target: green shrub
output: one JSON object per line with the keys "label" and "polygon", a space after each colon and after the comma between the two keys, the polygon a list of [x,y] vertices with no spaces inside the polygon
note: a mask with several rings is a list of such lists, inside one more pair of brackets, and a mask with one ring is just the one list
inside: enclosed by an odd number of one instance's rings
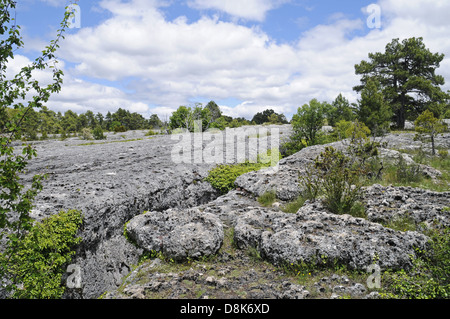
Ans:
{"label": "green shrub", "polygon": [[225,194],[231,190],[235,187],[234,183],[237,178],[243,174],[269,167],[277,162],[279,159],[280,154],[278,150],[269,150],[266,154],[262,154],[257,157],[256,163],[252,163],[248,161],[243,163],[227,165],[219,165],[209,171],[208,177],[204,180],[209,182],[212,186],[223,194]]}
{"label": "green shrub", "polygon": [[67,132],[64,130],[62,130],[60,136],[60,140],[63,141],[67,139],[68,137]]}
{"label": "green shrub", "polygon": [[144,135],[147,136],[152,136],[157,135],[159,134],[155,132],[151,129]]}
{"label": "green shrub", "polygon": [[403,270],[394,273],[390,272],[385,273],[383,277],[383,282],[387,282],[384,287],[382,294],[385,298],[414,299],[448,299],[450,296],[450,228],[429,230],[426,234],[431,238],[430,248],[427,252],[417,251],[418,257],[413,259],[413,268],[407,272]]}
{"label": "green shrub", "polygon": [[404,160],[403,156],[400,156],[398,161],[396,165],[396,175],[397,181],[402,183],[417,182],[421,181],[423,179],[423,175],[421,171],[419,166],[414,164],[410,165],[407,165],[405,160]]}
{"label": "green shrub", "polygon": [[336,123],[335,133],[340,139],[344,139],[348,138],[352,136],[352,132],[351,131],[354,124],[350,121],[342,120]]}
{"label": "green shrub", "polygon": [[440,156],[442,159],[446,159],[449,155],[449,154],[448,150],[446,150],[442,149],[438,151],[439,158]]}
{"label": "green shrub", "polygon": [[266,166],[259,163],[254,163],[246,162],[241,164],[229,165],[219,165],[215,168],[210,171],[206,181],[210,183],[212,186],[223,194],[225,194],[235,188],[234,183],[237,177],[246,173],[258,170]]}
{"label": "green shrub", "polygon": [[302,196],[299,196],[298,198],[288,203],[283,206],[282,211],[287,212],[285,213],[290,213],[294,214],[297,213],[299,209],[303,206],[306,201],[306,198]]}
{"label": "green shrub", "polygon": [[425,178],[421,171],[419,165],[415,164],[408,165],[401,155],[398,160],[395,164],[388,165],[385,170],[384,179],[387,183],[398,184],[406,185],[410,183],[420,182]]}
{"label": "green shrub", "polygon": [[[361,177],[364,172],[361,168],[353,163],[351,158],[336,150],[332,147],[326,147],[324,151],[316,159],[314,165],[307,170],[307,174],[300,178],[302,186],[306,191],[305,196],[314,200],[322,194],[324,206],[332,212],[338,214],[350,214],[356,210],[352,207],[360,200],[362,193],[362,186]],[[355,211],[360,215],[360,209]]]}
{"label": "green shrub", "polygon": [[128,131],[127,130],[125,126],[121,125],[116,125],[113,130],[115,133],[124,132]]}
{"label": "green shrub", "polygon": [[[70,210],[47,218],[41,222],[34,225],[24,239],[19,243],[15,254],[13,254],[10,260],[8,271],[13,283],[7,288],[12,292],[12,298],[20,298],[47,299],[60,298],[66,288],[62,285],[62,276],[65,272],[65,267],[71,261],[72,257],[75,253],[74,248],[81,240],[77,235],[78,230],[82,223],[82,217],[80,211]],[[5,257],[0,255],[0,258]]]}
{"label": "green shrub", "polygon": [[42,131],[41,138],[39,139],[43,140],[47,140],[48,139],[48,135],[46,131]]}
{"label": "green shrub", "polygon": [[104,135],[102,127],[99,125],[97,125],[93,131],[93,136],[95,139],[96,140],[102,140],[106,139],[106,136]]}
{"label": "green shrub", "polygon": [[290,136],[289,140],[288,140],[280,145],[280,152],[282,156],[283,157],[287,157],[292,155],[298,152],[304,148],[308,146],[306,140],[302,139],[300,135],[296,134],[295,134],[291,136]]}
{"label": "green shrub", "polygon": [[321,154],[321,158],[316,163],[316,167],[322,175],[322,181],[321,186],[324,193],[324,203],[327,208],[334,213],[341,214],[349,213],[354,204],[361,197],[361,192],[360,173],[359,169],[351,166],[350,159],[342,153],[331,148],[326,148],[325,152]]}
{"label": "green shrub", "polygon": [[93,138],[91,130],[88,128],[83,128],[81,132],[81,136],[80,134],[81,139],[86,140],[92,140]]}

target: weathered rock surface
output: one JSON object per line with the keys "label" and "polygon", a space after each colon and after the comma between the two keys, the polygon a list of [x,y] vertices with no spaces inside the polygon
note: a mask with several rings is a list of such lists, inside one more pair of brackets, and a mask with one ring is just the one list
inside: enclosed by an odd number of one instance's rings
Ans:
{"label": "weathered rock surface", "polygon": [[[431,150],[431,143],[423,143],[418,140],[414,140],[415,133],[392,133],[394,134],[389,134],[383,137],[382,141],[388,143],[388,147],[394,149],[411,150],[415,150],[422,149],[430,154]],[[438,135],[435,140],[435,146],[438,148],[443,148],[450,149],[450,133],[444,133]]]}
{"label": "weathered rock surface", "polygon": [[182,261],[188,258],[198,258],[213,255],[219,250],[223,242],[223,227],[221,221],[217,216],[199,211],[198,209],[190,209],[182,210],[170,209],[163,212],[150,212],[134,217],[127,225],[127,232],[131,239],[135,241],[138,246],[149,252],[154,251],[161,252],[167,257],[178,261]]}
{"label": "weathered rock surface", "polygon": [[[255,199],[269,190],[276,190],[277,197],[283,201],[295,199],[301,191],[298,185],[298,175],[304,173],[308,165],[324,150],[325,146],[313,146],[280,161],[277,167],[241,175],[236,181],[237,189],[197,207],[204,214],[217,216],[225,226],[233,229],[233,243],[239,249],[234,257],[223,252],[218,254],[217,269],[191,269],[187,271],[172,273],[161,271],[144,271],[148,264],[133,272],[127,280],[126,288],[121,292],[111,292],[107,298],[151,298],[156,295],[171,298],[178,298],[200,292],[196,297],[235,298],[304,298],[326,295],[330,298],[338,298],[344,295],[359,298],[378,298],[376,293],[369,293],[365,285],[334,275],[316,282],[314,292],[288,281],[277,281],[270,271],[243,270],[246,257],[242,252],[249,248],[262,258],[279,265],[305,262],[314,264],[325,263],[346,265],[350,268],[365,271],[374,261],[383,269],[408,269],[411,265],[411,258],[415,253],[415,248],[424,249],[428,247],[429,238],[417,231],[401,231],[382,226],[398,216],[408,215],[416,224],[423,223],[431,224],[438,222],[447,226],[450,219],[444,208],[449,205],[450,193],[439,193],[404,187],[385,187],[374,185],[364,190],[364,199],[367,204],[368,219],[356,218],[349,215],[336,215],[329,212],[318,202],[305,204],[296,214],[286,214],[279,209],[261,207]],[[397,161],[400,155],[409,166],[415,164],[411,157],[394,150],[382,149],[381,156],[387,160]],[[227,268],[234,269],[237,261],[242,272],[238,279],[227,275]],[[146,273],[146,284],[137,284],[134,278],[142,276],[142,272]],[[345,143],[339,142],[330,145],[343,151],[347,147]],[[439,172],[430,171],[429,177],[436,178]],[[251,281],[261,283],[248,286]]]}
{"label": "weathered rock surface", "polygon": [[434,192],[417,188],[405,187],[384,187],[380,185],[373,185],[365,189],[365,196],[367,203],[367,219],[374,222],[386,224],[397,219],[404,218],[409,219],[417,225],[423,224],[423,226],[428,228],[440,226],[450,227],[450,214],[445,208],[450,206],[450,192]]}
{"label": "weathered rock surface", "polygon": [[103,297],[107,299],[142,299],[159,297],[167,299],[194,298],[205,299],[209,298],[226,299],[246,298],[251,299],[304,299],[310,296],[310,292],[302,285],[297,284],[283,277],[282,273],[266,265],[259,267],[254,267],[255,263],[245,254],[237,250],[234,257],[220,256],[214,265],[197,264],[186,269],[175,271],[170,270],[170,265],[158,259],[142,265],[133,270],[125,280],[122,289],[109,292]]}
{"label": "weathered rock surface", "polygon": [[[208,183],[203,181],[214,164],[205,162],[176,164],[172,159],[172,151],[179,141],[170,136],[144,137],[144,132],[128,132],[122,137],[115,135],[108,136],[107,143],[94,145],[79,145],[87,142],[76,140],[37,142],[36,146],[39,157],[30,163],[26,179],[37,173],[47,173],[49,177],[37,199],[33,215],[37,220],[65,209],[80,209],[84,215],[84,224],[81,233],[82,240],[73,263],[80,266],[83,288],[76,291],[67,290],[66,298],[96,298],[106,291],[111,291],[111,297],[124,295],[114,293],[131,271],[125,296],[136,298],[152,296],[157,292],[175,298],[217,296],[232,296],[223,292],[241,289],[246,292],[232,297],[261,298],[307,298],[311,292],[300,285],[279,282],[271,270],[257,272],[247,269],[239,276],[230,275],[238,270],[223,266],[208,273],[200,269],[169,274],[162,271],[140,274],[149,278],[147,285],[140,285],[134,268],[144,250],[157,250],[174,259],[215,255],[223,243],[224,229],[234,228],[234,243],[241,248],[254,247],[261,256],[275,263],[309,261],[320,261],[323,255],[330,261],[335,260],[356,269],[365,269],[375,258],[379,258],[379,265],[386,268],[407,268],[410,264],[409,255],[415,247],[426,248],[427,237],[417,232],[396,231],[382,226],[395,216],[407,215],[417,223],[431,224],[436,221],[446,225],[450,223],[444,207],[450,206],[448,193],[436,193],[406,188],[386,188],[376,185],[366,189],[368,220],[330,214],[317,203],[308,203],[295,214],[289,215],[274,208],[262,208],[254,198],[274,189],[280,201],[294,200],[302,191],[298,184],[298,175],[304,173],[309,163],[324,150],[324,146],[309,147],[281,161],[277,167],[243,175],[236,180],[237,189],[221,197]],[[332,282],[326,287],[336,295],[349,294],[363,296],[365,293],[358,283]],[[413,133],[395,136],[388,135],[389,147],[416,146],[412,141]],[[235,257],[220,252],[218,258],[226,264],[234,259],[236,269],[248,264],[248,258],[238,250]],[[197,283],[205,293],[198,295],[190,295],[189,282]],[[450,147],[450,134],[437,139],[438,145]],[[128,222],[127,232],[139,247],[132,244],[123,236],[124,225]],[[395,158],[400,153],[386,149],[386,157]],[[345,144],[338,142],[330,145],[339,149],[345,149]],[[251,148],[255,148],[258,139],[252,138]],[[208,140],[196,147],[204,150]],[[289,128],[281,127],[283,133],[289,134]],[[431,171],[430,175],[439,176],[436,172]],[[250,286],[253,281],[259,282]]]}
{"label": "weathered rock surface", "polygon": [[417,232],[399,232],[361,218],[356,218],[349,215],[337,215],[329,213],[318,203],[311,203],[303,206],[295,215],[261,210],[252,210],[237,220],[234,237],[236,243],[240,248],[255,247],[259,250],[262,256],[278,264],[299,263],[303,262],[317,264],[324,262],[329,262],[347,265],[353,269],[364,270],[375,261],[383,268],[398,269],[411,267],[410,255],[415,255],[415,248],[425,249],[429,240],[426,236]]}
{"label": "weathered rock surface", "polygon": [[[118,134],[107,133],[107,141],[84,141],[77,138],[70,138],[64,141],[52,140],[33,142],[39,156],[32,160],[27,167],[28,171],[24,178],[30,184],[34,174],[47,173],[48,179],[44,181],[43,190],[36,199],[32,216],[38,220],[62,210],[77,209],[84,213],[84,223],[81,233],[82,241],[72,262],[80,267],[83,288],[79,291],[68,291],[66,298],[96,298],[106,291],[115,289],[120,285],[123,278],[138,261],[143,251],[128,242],[123,233],[125,223],[145,211],[162,211],[172,208],[188,208],[207,203],[217,198],[220,194],[208,183],[203,181],[207,176],[208,172],[215,164],[202,160],[202,152],[213,140],[220,141],[221,136],[210,133],[198,144],[192,143],[193,156],[188,159],[195,159],[195,154],[200,155],[200,160],[177,163],[173,160],[173,149],[183,149],[182,136],[163,136],[145,137],[146,131],[132,131]],[[263,146],[270,147],[270,142],[258,145],[259,138],[246,138],[248,152],[258,147],[262,150]],[[231,163],[236,160],[235,148],[231,148],[232,152],[226,154],[226,159]],[[287,136],[291,130],[290,126],[277,126],[281,134]],[[258,133],[257,128],[253,127],[251,132]]]}

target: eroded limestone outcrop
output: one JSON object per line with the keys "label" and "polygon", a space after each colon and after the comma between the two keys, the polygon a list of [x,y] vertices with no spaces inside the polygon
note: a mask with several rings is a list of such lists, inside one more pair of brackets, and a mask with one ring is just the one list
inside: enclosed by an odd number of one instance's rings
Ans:
{"label": "eroded limestone outcrop", "polygon": [[318,202],[305,204],[296,214],[288,214],[266,210],[253,210],[238,218],[235,228],[235,242],[240,248],[255,247],[259,250],[262,256],[278,264],[299,264],[303,262],[315,264],[324,263],[348,265],[351,269],[366,270],[368,266],[375,262],[385,269],[408,269],[411,265],[410,256],[415,254],[415,248],[426,249],[429,238],[417,232],[402,232],[384,227],[377,223],[371,222],[361,218],[356,218],[349,215],[337,215],[327,212]]}
{"label": "eroded limestone outcrop", "polygon": [[128,236],[140,247],[149,252],[161,252],[168,258],[178,261],[182,261],[188,258],[198,258],[210,256],[216,254],[222,245],[224,236],[222,223],[218,217],[212,214],[204,213],[197,209],[188,209],[184,210],[170,209],[163,212],[150,212],[134,217],[126,226]]}
{"label": "eroded limestone outcrop", "polygon": [[[318,203],[308,203],[295,214],[285,214],[278,209],[261,207],[255,198],[273,189],[281,201],[292,201],[303,191],[298,183],[298,176],[305,172],[309,163],[324,150],[324,146],[309,147],[281,161],[277,167],[243,175],[236,180],[237,190],[222,196],[204,180],[213,164],[176,164],[171,161],[171,150],[177,142],[168,135],[149,139],[130,131],[129,141],[115,137],[123,143],[91,145],[77,145],[84,142],[75,140],[42,142],[36,145],[39,157],[31,162],[27,177],[30,182],[32,174],[47,173],[49,177],[37,199],[33,217],[39,219],[63,209],[80,209],[85,217],[81,232],[82,242],[72,263],[80,266],[83,286],[81,292],[68,290],[67,298],[96,298],[106,291],[113,291],[119,287],[145,250],[158,250],[173,259],[214,255],[222,245],[224,229],[233,227],[235,244],[240,248],[255,247],[262,257],[274,263],[329,260],[335,260],[356,269],[364,269],[376,259],[383,268],[406,268],[410,266],[410,254],[414,253],[414,247],[426,248],[428,238],[419,232],[397,231],[381,225],[389,222],[392,217],[406,215],[418,223],[449,225],[449,213],[443,208],[450,206],[448,193],[436,193],[407,188],[373,186],[366,189],[367,220],[344,215],[340,216],[329,213]],[[403,143],[410,143],[411,136],[400,136],[401,141],[389,135],[385,138],[399,149]],[[137,243],[138,247],[129,242],[122,233],[126,222],[129,236]],[[340,149],[347,147],[338,141],[330,146]],[[450,139],[438,138],[439,145],[447,145]],[[261,296],[283,296],[265,291]],[[395,151],[386,151],[387,156],[398,156]],[[214,283],[222,286],[218,279]]]}

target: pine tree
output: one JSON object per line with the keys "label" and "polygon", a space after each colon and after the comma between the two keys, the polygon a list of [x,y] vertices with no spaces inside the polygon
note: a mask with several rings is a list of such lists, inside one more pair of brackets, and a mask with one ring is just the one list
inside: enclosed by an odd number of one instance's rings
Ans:
{"label": "pine tree", "polygon": [[440,87],[445,84],[444,78],[436,74],[436,70],[444,58],[444,54],[433,53],[426,48],[422,38],[410,38],[400,42],[398,38],[393,40],[386,47],[384,53],[369,53],[369,61],[363,61],[355,67],[356,74],[361,76],[361,85],[354,87],[357,92],[361,92],[367,85],[370,79],[376,79],[380,84],[380,88],[387,103],[392,107],[393,113],[393,118],[400,129],[404,128],[406,119],[414,119],[426,109],[431,108],[439,109],[437,105],[445,105],[446,101],[450,98],[450,95],[442,91]]}
{"label": "pine tree", "polygon": [[390,123],[392,116],[392,112],[389,106],[386,102],[382,93],[379,87],[379,83],[374,79],[369,79],[361,94],[361,98],[359,101],[359,107],[357,113],[359,120],[366,124],[373,134],[378,135],[378,136],[389,130]]}

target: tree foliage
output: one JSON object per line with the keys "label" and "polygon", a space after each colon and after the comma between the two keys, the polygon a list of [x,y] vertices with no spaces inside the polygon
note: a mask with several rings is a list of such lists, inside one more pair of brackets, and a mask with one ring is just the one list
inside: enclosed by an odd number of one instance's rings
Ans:
{"label": "tree foliage", "polygon": [[335,126],[338,122],[343,121],[354,121],[355,117],[354,111],[349,102],[341,93],[336,98],[326,109],[326,116],[328,121],[328,125]]}
{"label": "tree foliage", "polygon": [[[14,58],[14,52],[23,46],[23,42],[20,36],[20,26],[16,25],[12,17],[14,12],[16,3],[11,0],[0,0],[0,107],[2,118],[2,123],[0,139],[0,237],[3,246],[0,255],[0,283],[22,296],[18,289],[18,283],[22,284],[27,293],[32,297],[37,296],[36,289],[40,291],[47,289],[46,285],[38,287],[41,282],[38,277],[45,280],[47,273],[44,265],[33,254],[29,254],[31,246],[42,248],[45,243],[40,234],[40,226],[33,226],[33,220],[30,214],[35,197],[42,188],[43,175],[34,175],[31,184],[26,187],[21,183],[21,178],[27,167],[28,161],[37,156],[36,150],[30,145],[25,144],[20,151],[15,150],[12,143],[13,139],[30,129],[35,130],[35,126],[41,124],[35,119],[39,113],[34,110],[42,110],[45,116],[47,109],[43,107],[52,94],[61,91],[63,72],[58,69],[55,54],[72,13],[67,10],[56,37],[30,65],[24,67],[13,77],[7,77],[7,70],[8,60]],[[52,82],[44,87],[34,78],[36,71],[45,69],[52,70]],[[56,250],[60,249],[62,243],[54,238],[47,239],[57,245]],[[48,266],[57,267],[60,259],[58,258]],[[32,269],[36,270],[34,274],[28,273]],[[34,95],[31,99],[27,98],[30,94]],[[49,255],[54,252],[48,251]]]}
{"label": "tree foliage", "polygon": [[78,230],[82,223],[82,217],[79,211],[71,210],[66,212],[64,211],[47,218],[33,226],[23,239],[19,243],[15,253],[9,261],[8,274],[12,281],[8,288],[13,291],[12,297],[16,298],[39,299],[60,298],[65,290],[65,286],[62,283],[62,277],[65,271],[65,267],[71,260],[75,253],[74,248],[81,240],[77,235]]}
{"label": "tree foliage", "polygon": [[372,78],[367,81],[366,85],[361,92],[361,98],[359,102],[357,113],[359,120],[366,124],[369,129],[376,135],[382,135],[390,129],[390,124],[392,116],[391,108],[385,100],[378,83],[376,79]]}
{"label": "tree foliage", "polygon": [[416,119],[415,124],[415,128],[418,135],[417,137],[420,137],[420,135],[425,135],[429,136],[431,142],[432,148],[432,155],[436,155],[435,146],[435,138],[437,134],[442,133],[446,130],[447,126],[440,120],[434,117],[433,112],[426,110]]}
{"label": "tree foliage", "polygon": [[279,114],[275,112],[275,111],[271,109],[268,109],[261,112],[256,113],[252,119],[252,120],[255,124],[260,125],[265,123],[276,124],[287,124],[288,122],[283,114]]}
{"label": "tree foliage", "polygon": [[325,118],[326,102],[321,103],[316,99],[312,99],[309,103],[302,106],[303,107],[298,108],[297,113],[293,115],[292,124],[294,133],[300,140],[304,139],[308,145],[313,145],[316,141],[320,131],[324,123]]}
{"label": "tree foliage", "polygon": [[422,38],[415,38],[413,37],[400,42],[399,39],[393,39],[390,43],[386,45],[385,52],[369,53],[369,61],[363,61],[355,67],[356,74],[361,76],[361,84],[353,88],[358,92],[361,92],[369,82],[370,79],[375,80],[380,84],[382,92],[386,102],[392,107],[393,115],[393,119],[399,128],[403,129],[407,119],[413,119],[427,109],[432,109],[439,113],[447,103],[449,95],[441,90],[440,86],[444,85],[445,82],[443,77],[435,73],[445,55],[437,53],[432,53],[425,45]]}

